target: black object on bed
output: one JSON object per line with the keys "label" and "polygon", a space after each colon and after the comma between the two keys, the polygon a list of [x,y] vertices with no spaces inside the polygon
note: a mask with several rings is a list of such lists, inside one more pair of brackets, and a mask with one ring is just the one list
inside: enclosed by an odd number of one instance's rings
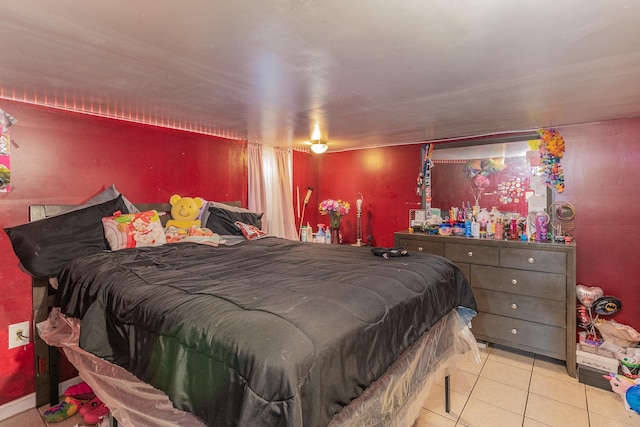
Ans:
{"label": "black object on bed", "polygon": [[368,249],[348,246],[307,244],[271,237],[222,247],[182,243],[93,254],[74,260],[61,272],[55,304],[64,314],[82,319],[80,347],[127,369],[141,379],[166,392],[177,408],[193,412],[209,425],[294,426],[326,426],[330,419],[382,374],[404,350],[448,312],[459,306],[477,309],[470,286],[456,266],[444,258],[425,254],[385,259],[372,255]]}

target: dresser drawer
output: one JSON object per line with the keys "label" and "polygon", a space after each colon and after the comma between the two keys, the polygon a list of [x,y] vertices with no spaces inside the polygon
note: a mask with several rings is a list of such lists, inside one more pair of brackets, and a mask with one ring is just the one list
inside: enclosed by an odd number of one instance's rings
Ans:
{"label": "dresser drawer", "polygon": [[494,290],[498,291],[556,300],[566,302],[566,275],[505,268],[489,266],[473,265],[470,268],[470,274],[468,277],[473,287]]}
{"label": "dresser drawer", "polygon": [[473,264],[493,265],[498,266],[500,258],[500,251],[499,247],[474,245],[456,244],[447,243],[445,247],[445,257],[453,261],[458,262]]}
{"label": "dresser drawer", "polygon": [[485,313],[478,313],[478,315],[472,319],[472,331],[478,338],[507,345],[512,344],[521,346],[532,349],[539,349],[543,352],[555,354],[563,360],[566,360],[566,329],[497,315]]}
{"label": "dresser drawer", "polygon": [[566,323],[566,306],[565,302],[507,293],[489,290],[474,288],[473,292],[477,302],[478,307],[478,311],[514,318],[520,319],[553,326],[564,327]]}
{"label": "dresser drawer", "polygon": [[500,259],[500,266],[536,271],[540,271],[554,273],[565,273],[567,268],[566,261],[566,253],[558,251],[549,251],[509,248],[501,248]]}
{"label": "dresser drawer", "polygon": [[429,241],[421,240],[418,236],[414,237],[400,237],[396,239],[396,246],[401,246],[410,251],[414,251],[435,254],[443,257],[445,252],[444,248],[445,244],[442,242]]}

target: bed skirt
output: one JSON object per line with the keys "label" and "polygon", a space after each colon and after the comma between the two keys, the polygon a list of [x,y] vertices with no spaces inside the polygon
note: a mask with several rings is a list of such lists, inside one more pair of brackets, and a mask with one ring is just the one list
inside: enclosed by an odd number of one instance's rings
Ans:
{"label": "bed skirt", "polygon": [[[480,362],[478,346],[468,326],[469,318],[457,310],[452,310],[403,353],[385,373],[331,420],[330,426],[411,426],[418,417],[422,405],[434,383],[455,368],[458,356],[471,351],[473,361]],[[79,372],[79,376],[91,386],[96,394],[111,410],[119,425],[132,427],[142,425],[163,427],[184,426],[205,426],[203,421],[190,413],[175,409],[165,393],[140,380],[123,368],[108,362],[80,348],[78,344],[80,333],[80,320],[61,315],[59,309],[54,307],[47,319],[37,325],[40,336],[48,345],[62,348],[68,359]]]}

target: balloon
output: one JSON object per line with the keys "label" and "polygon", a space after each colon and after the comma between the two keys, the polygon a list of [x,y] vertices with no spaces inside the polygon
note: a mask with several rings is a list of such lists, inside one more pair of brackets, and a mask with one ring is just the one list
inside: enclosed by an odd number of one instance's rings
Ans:
{"label": "balloon", "polygon": [[495,158],[491,159],[485,159],[481,161],[482,172],[485,176],[502,171],[506,166],[504,158]]}
{"label": "balloon", "polygon": [[584,329],[588,329],[588,327],[591,323],[591,320],[587,311],[587,308],[583,306],[578,306],[577,309],[577,317],[579,322],[579,326]]}
{"label": "balloon", "polygon": [[640,385],[635,385],[627,390],[625,394],[625,398],[631,409],[636,412],[640,414]]}
{"label": "balloon", "polygon": [[622,308],[622,304],[620,300],[612,296],[604,296],[599,298],[593,302],[593,308],[596,313],[600,315],[611,315],[617,312]]}
{"label": "balloon", "polygon": [[590,308],[597,299],[603,296],[603,290],[599,287],[587,287],[580,284],[576,286],[576,294],[578,301],[586,307]]}
{"label": "balloon", "polygon": [[486,176],[479,174],[475,176],[474,175],[473,180],[474,185],[478,190],[482,191],[486,190],[490,185],[490,180]]}
{"label": "balloon", "polygon": [[468,178],[472,178],[482,171],[481,161],[478,159],[474,160],[469,160],[465,165],[463,168],[465,174],[465,178],[470,179]]}

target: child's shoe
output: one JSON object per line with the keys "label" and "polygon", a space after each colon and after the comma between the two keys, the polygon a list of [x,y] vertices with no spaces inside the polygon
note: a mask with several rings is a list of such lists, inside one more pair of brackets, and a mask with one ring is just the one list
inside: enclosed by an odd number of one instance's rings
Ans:
{"label": "child's shoe", "polygon": [[96,406],[87,408],[86,412],[84,412],[82,416],[85,423],[90,424],[96,424],[100,423],[103,419],[109,415],[110,411],[106,405],[102,402],[99,402]]}
{"label": "child's shoe", "polygon": [[79,412],[80,416],[84,417],[84,414],[100,405],[104,405],[104,403],[96,396],[88,402],[84,404],[80,407]]}
{"label": "child's shoe", "polygon": [[76,414],[79,410],[83,402],[70,396],[66,396],[64,400],[57,405],[50,408],[45,411],[42,417],[44,421],[51,423],[62,421]]}
{"label": "child's shoe", "polygon": [[92,389],[86,382],[83,381],[79,383],[69,387],[65,390],[64,395],[66,396],[70,396],[76,399],[83,400],[87,401],[92,399],[95,395]]}

